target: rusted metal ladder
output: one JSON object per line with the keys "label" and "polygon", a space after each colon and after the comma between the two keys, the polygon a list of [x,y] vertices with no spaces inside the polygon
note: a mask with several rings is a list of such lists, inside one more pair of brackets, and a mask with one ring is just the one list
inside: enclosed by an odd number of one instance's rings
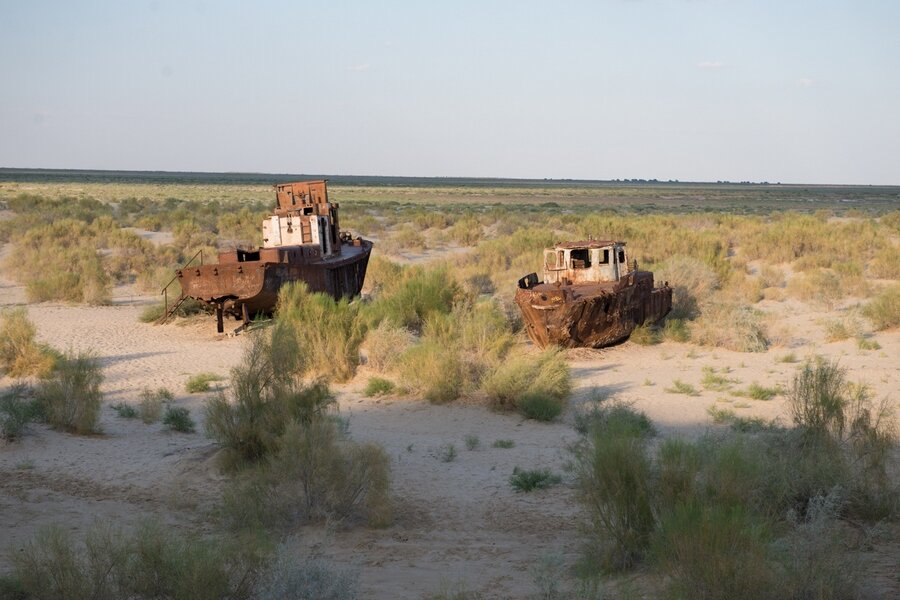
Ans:
{"label": "rusted metal ladder", "polygon": [[[177,274],[161,289],[161,295],[164,295],[164,302],[165,310],[163,315],[158,321],[161,325],[168,320],[188,297],[184,293],[182,288],[180,295],[174,302],[170,309],[168,299],[168,289],[178,278]],[[203,252],[201,248],[197,253],[180,268],[182,269],[187,268],[199,255],[200,261],[200,266],[203,266]]]}

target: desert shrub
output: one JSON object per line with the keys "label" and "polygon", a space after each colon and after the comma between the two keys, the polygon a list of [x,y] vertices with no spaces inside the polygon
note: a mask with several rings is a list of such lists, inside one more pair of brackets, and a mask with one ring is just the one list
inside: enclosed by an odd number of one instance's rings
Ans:
{"label": "desert shrub", "polygon": [[[704,389],[716,391],[725,391],[732,387],[733,383],[737,383],[737,380],[718,373],[715,368],[709,367],[704,367],[703,372],[704,374],[700,384],[704,387]],[[723,371],[727,373],[727,368]]]}
{"label": "desert shrub", "polygon": [[17,308],[0,312],[0,372],[12,377],[39,376],[45,376],[52,370],[58,355],[46,346],[38,343],[36,339],[36,329],[29,319],[25,308]]}
{"label": "desert shrub", "polygon": [[524,352],[511,355],[483,380],[482,388],[494,408],[500,410],[522,410],[522,403],[533,408],[556,404],[562,411],[571,392],[571,373],[563,353],[556,349],[549,349],[539,353],[529,354]]}
{"label": "desert shrub", "polygon": [[317,417],[305,423],[290,421],[279,437],[276,450],[262,463],[239,476],[236,485],[226,492],[225,504],[226,512],[234,523],[243,526],[254,524],[270,527],[282,527],[291,523],[328,519],[334,523],[361,519],[373,526],[387,525],[391,517],[389,494],[389,458],[378,445],[354,443],[344,436],[333,419]]}
{"label": "desert shrub", "polygon": [[278,559],[259,574],[251,600],[280,600],[289,598],[293,600],[355,600],[358,596],[358,573],[350,570],[336,569],[324,561],[315,559],[307,560],[294,556],[288,551],[281,550],[278,554]]}
{"label": "desert shrub", "polygon": [[527,418],[539,421],[549,422],[554,420],[563,412],[563,404],[550,396],[527,394],[519,398],[517,405],[518,411]]}
{"label": "desert shrub", "polygon": [[870,320],[878,331],[894,327],[900,326],[900,285],[895,285],[885,289],[863,306],[862,311],[863,315]]}
{"label": "desert shrub", "polygon": [[760,276],[762,284],[765,288],[771,288],[773,287],[780,288],[784,286],[786,281],[785,275],[783,270],[777,267],[769,265],[764,265],[760,271]]}
{"label": "desert shrub", "polygon": [[525,470],[515,467],[509,481],[511,486],[518,492],[530,492],[539,489],[544,489],[560,483],[562,478],[558,475],[554,474],[548,469],[543,469]]}
{"label": "desert shrub", "polygon": [[14,559],[15,573],[29,597],[53,600],[112,600],[120,598],[158,598],[211,600],[228,597],[247,597],[259,559],[255,549],[213,540],[201,540],[180,535],[153,523],[143,523],[131,536],[98,524],[90,528],[82,544],[75,542],[66,530],[58,526],[45,527]]}
{"label": "desert shrub", "polygon": [[288,284],[280,289],[278,301],[278,319],[295,330],[295,335],[303,344],[307,351],[307,368],[317,375],[338,381],[345,381],[353,376],[359,361],[359,348],[367,332],[364,321],[359,314],[360,303],[350,303],[346,298],[338,301],[325,293],[311,293],[304,282]]}
{"label": "desert shrub", "polygon": [[37,402],[26,397],[27,389],[23,386],[16,386],[11,389],[0,393],[0,437],[8,441],[12,441],[20,438],[29,424],[41,417],[41,412]]}
{"label": "desert shrub", "polygon": [[168,406],[163,417],[163,423],[168,429],[184,433],[194,433],[196,425],[190,415],[190,411],[185,407],[178,407]]}
{"label": "desert shrub", "polygon": [[655,524],[652,503],[652,479],[651,464],[645,444],[646,436],[629,410],[607,414],[607,419],[599,419],[588,429],[583,441],[573,449],[575,456],[574,470],[576,477],[579,500],[586,509],[591,540],[589,544],[596,546],[598,542],[607,547],[591,548],[590,553],[594,568],[617,570],[630,567],[643,557],[648,547]]}
{"label": "desert shrub", "polygon": [[38,402],[48,422],[52,427],[79,434],[97,433],[101,407],[102,394],[100,388],[103,378],[102,369],[97,359],[92,354],[84,352],[66,354],[57,363],[53,372],[40,383],[37,392]]}
{"label": "desert shrub", "polygon": [[698,396],[700,393],[694,386],[679,379],[673,380],[672,387],[665,388],[666,393],[681,394],[692,396]]}
{"label": "desert shrub", "polygon": [[117,414],[120,418],[124,418],[129,419],[137,418],[140,414],[139,410],[133,406],[129,404],[123,403],[112,404],[111,407]]}
{"label": "desert shrub", "polygon": [[464,441],[467,451],[474,451],[479,449],[481,445],[480,439],[477,435],[469,434],[464,437]]}
{"label": "desert shrub", "polygon": [[405,225],[393,233],[389,238],[388,242],[389,246],[403,250],[407,250],[420,251],[424,250],[427,246],[425,238],[417,229],[409,225]]}
{"label": "desert shrub", "polygon": [[812,301],[824,304],[830,308],[835,306],[846,294],[839,278],[833,271],[818,269],[814,271],[795,275],[787,284],[787,292],[791,295],[805,301]]}
{"label": "desert shrub", "polygon": [[892,245],[887,246],[876,252],[868,266],[869,272],[874,278],[891,279],[895,280],[900,279],[900,248]]}
{"label": "desert shrub", "polygon": [[368,331],[364,345],[366,349],[366,364],[375,371],[382,373],[390,371],[397,366],[400,357],[413,343],[414,337],[408,330],[403,327],[393,325],[386,320],[381,322],[375,327]]}
{"label": "desert shrub", "polygon": [[[846,469],[847,460],[853,459],[852,479],[840,472],[833,477],[835,484],[842,483],[848,490],[848,504],[855,511],[865,516],[894,514],[897,509],[896,490],[886,473],[889,457],[897,441],[897,429],[891,405],[887,399],[875,404],[867,387],[848,383],[846,379],[846,370],[837,364],[820,358],[806,363],[795,377],[786,395],[790,414],[794,422],[804,433],[807,444],[815,444],[821,453],[831,455],[835,468]],[[820,493],[823,489],[813,490]]]}
{"label": "desert shrub", "polygon": [[455,461],[458,455],[455,444],[445,444],[437,449],[437,458],[443,462],[447,463]]}
{"label": "desert shrub", "polygon": [[394,384],[389,380],[378,377],[371,377],[369,380],[364,390],[363,395],[369,397],[383,395],[393,392],[394,388]]}
{"label": "desert shrub", "polygon": [[281,435],[291,421],[307,423],[326,412],[335,402],[327,386],[321,382],[305,383],[300,379],[304,371],[305,358],[290,329],[277,325],[272,330],[251,333],[240,364],[231,371],[231,402],[222,391],[206,402],[206,433],[226,449],[223,458],[226,468],[259,461],[277,450],[281,442]]}
{"label": "desert shrub", "polygon": [[653,345],[661,342],[661,334],[658,329],[646,324],[637,327],[633,330],[628,340],[641,345]]}
{"label": "desert shrub", "polygon": [[853,337],[861,336],[863,332],[861,323],[856,319],[852,317],[846,317],[842,319],[833,319],[825,322],[826,342],[832,342],[839,341]]}
{"label": "desert shrub", "polygon": [[[192,298],[187,298],[173,313],[173,317],[186,317],[198,314],[207,314],[211,311],[206,305]],[[154,323],[158,321],[165,315],[166,309],[165,304],[161,302],[147,306],[139,316],[139,321],[145,323]]]}
{"label": "desert shrub", "polygon": [[393,324],[417,331],[420,331],[429,315],[433,313],[449,313],[461,294],[461,289],[447,268],[438,268],[426,269],[419,267],[409,267],[402,270],[394,280],[386,283],[366,311],[370,322],[380,322],[385,319]]}
{"label": "desert shrub", "polygon": [[508,439],[498,439],[493,442],[492,446],[493,448],[508,449],[515,447],[515,441]]}
{"label": "desert shrub", "polygon": [[405,385],[424,396],[429,401],[435,403],[444,403],[457,399],[462,393],[465,385],[463,366],[459,351],[454,345],[446,345],[434,340],[427,340],[408,349],[401,357],[399,369]]}
{"label": "desert shrub", "polygon": [[702,345],[725,348],[731,350],[743,352],[763,352],[767,349],[769,344],[764,327],[758,312],[749,307],[739,304],[719,303],[709,305],[704,311],[700,318],[695,321],[691,329],[691,341]]}
{"label": "desert shrub", "polygon": [[715,271],[698,259],[682,255],[677,255],[671,257],[663,263],[654,267],[654,279],[659,282],[668,281],[673,290],[673,307],[669,317],[675,319],[695,319],[700,313],[702,308],[710,299],[713,293],[719,286],[719,279]]}
{"label": "desert shrub", "polygon": [[795,377],[787,394],[788,406],[792,418],[795,424],[812,431],[829,432],[839,436],[843,434],[845,424],[846,390],[845,369],[841,368],[838,363],[818,359],[806,363]]}
{"label": "desert shrub", "polygon": [[666,340],[684,343],[690,341],[690,330],[685,320],[674,318],[666,318],[665,324],[662,330],[662,337]]}
{"label": "desert shrub", "polygon": [[185,390],[189,393],[200,393],[210,391],[210,383],[222,380],[222,377],[214,373],[207,372],[203,372],[190,376],[185,385]]}
{"label": "desert shrub", "polygon": [[717,407],[716,405],[711,405],[705,410],[715,424],[731,423],[736,417],[736,413],[730,409]]}
{"label": "desert shrub", "polygon": [[773,575],[768,560],[767,546],[770,540],[770,535],[764,524],[741,507],[731,507],[698,503],[681,504],[663,518],[654,542],[654,553],[665,572],[671,577],[671,591],[675,597],[706,599],[722,598],[753,599],[770,596],[773,586]]}
{"label": "desert shrub", "polygon": [[159,421],[162,414],[163,404],[173,399],[171,392],[164,388],[160,388],[154,391],[146,388],[140,392],[139,396],[138,413],[141,419],[144,423],[149,424]]}
{"label": "desert shrub", "polygon": [[578,433],[585,435],[595,428],[603,429],[612,428],[617,431],[626,431],[637,437],[653,437],[656,433],[655,428],[645,413],[635,410],[628,404],[617,401],[607,403],[596,404],[575,414],[574,428]]}
{"label": "desert shrub", "polygon": [[779,386],[771,387],[767,387],[753,381],[747,388],[747,396],[755,400],[766,401],[770,400],[784,391]]}

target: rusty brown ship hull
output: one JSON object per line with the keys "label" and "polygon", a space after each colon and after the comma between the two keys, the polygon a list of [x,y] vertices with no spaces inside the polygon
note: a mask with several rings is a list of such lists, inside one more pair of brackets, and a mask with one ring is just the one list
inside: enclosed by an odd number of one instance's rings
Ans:
{"label": "rusty brown ship hull", "polygon": [[515,300],[523,315],[529,337],[537,345],[543,348],[553,345],[567,348],[578,347],[590,347],[597,348],[616,344],[626,340],[638,325],[658,323],[670,312],[672,304],[672,290],[668,286],[654,288],[652,272],[634,271],[617,281],[573,284],[537,283],[537,277],[528,283],[524,277],[516,293]]}
{"label": "rusty brown ship hull", "polygon": [[287,282],[304,281],[311,291],[327,293],[336,299],[356,296],[360,293],[372,248],[371,241],[358,239],[343,244],[340,255],[325,259],[300,246],[288,246],[251,252],[220,253],[219,264],[184,268],[176,272],[184,295],[205,303],[225,314],[244,320],[258,314],[271,314],[275,309],[279,291]]}

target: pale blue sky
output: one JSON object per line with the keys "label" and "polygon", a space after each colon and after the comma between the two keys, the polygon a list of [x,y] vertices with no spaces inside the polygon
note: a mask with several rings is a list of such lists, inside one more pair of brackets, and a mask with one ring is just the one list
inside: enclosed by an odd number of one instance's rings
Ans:
{"label": "pale blue sky", "polygon": [[693,0],[613,0],[593,2],[278,2],[152,1],[66,2],[0,0],[0,166],[193,171],[239,171],[380,175],[614,179],[618,178],[900,184],[900,2],[893,0]]}

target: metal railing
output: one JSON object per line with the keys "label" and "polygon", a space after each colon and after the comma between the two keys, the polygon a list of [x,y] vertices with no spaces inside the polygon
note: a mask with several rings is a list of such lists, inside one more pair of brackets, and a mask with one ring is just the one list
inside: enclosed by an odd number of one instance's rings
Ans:
{"label": "metal railing", "polygon": [[[161,291],[161,295],[164,295],[164,300],[165,310],[161,322],[165,322],[169,318],[170,314],[168,302],[168,287],[179,278],[178,273],[165,285]],[[201,249],[178,270],[182,270],[186,268],[199,256],[200,258],[200,266],[203,266],[203,250]],[[173,306],[172,311],[173,312],[178,308],[185,298],[183,290],[179,298]]]}

